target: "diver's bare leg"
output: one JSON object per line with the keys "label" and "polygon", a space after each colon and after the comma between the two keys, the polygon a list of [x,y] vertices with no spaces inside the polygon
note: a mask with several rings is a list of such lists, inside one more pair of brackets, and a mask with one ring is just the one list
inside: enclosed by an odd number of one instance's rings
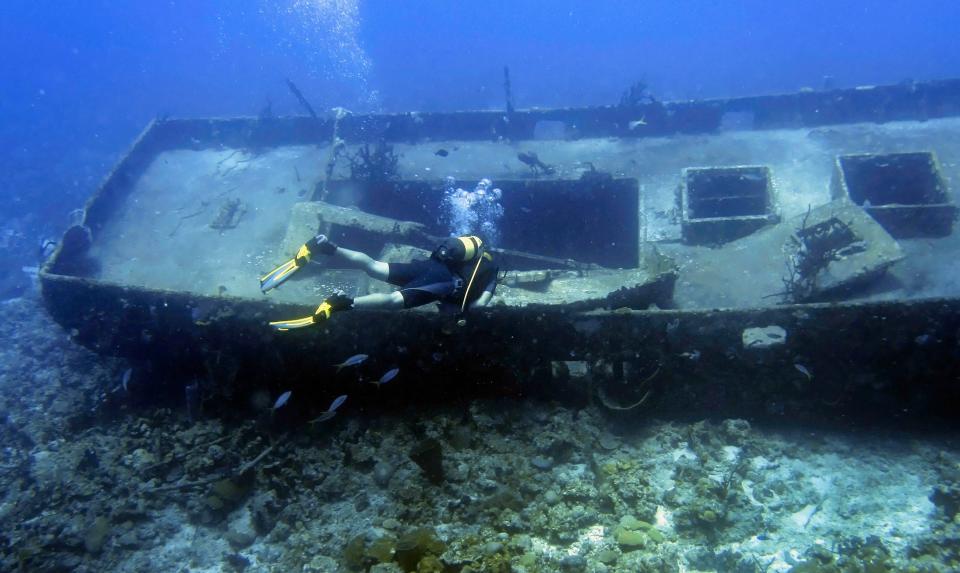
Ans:
{"label": "diver's bare leg", "polygon": [[353,301],[353,309],[400,309],[404,308],[404,299],[398,290],[391,293],[375,293],[356,297]]}
{"label": "diver's bare leg", "polygon": [[371,277],[383,281],[387,279],[389,268],[388,264],[374,259],[364,253],[347,249],[339,246],[333,256],[338,257],[349,262],[353,265],[362,269]]}

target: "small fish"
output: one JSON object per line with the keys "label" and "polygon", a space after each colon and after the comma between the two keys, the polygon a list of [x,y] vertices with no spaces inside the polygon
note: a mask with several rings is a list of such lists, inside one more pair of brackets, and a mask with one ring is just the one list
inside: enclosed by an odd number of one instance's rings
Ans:
{"label": "small fish", "polygon": [[347,399],[348,395],[339,396],[332,402],[327,411],[332,412],[336,411]]}
{"label": "small fish", "polygon": [[926,345],[928,343],[932,340],[932,336],[929,334],[923,334],[916,337],[915,340],[916,344],[920,346]]}
{"label": "small fish", "polygon": [[323,422],[332,418],[336,415],[336,411],[346,400],[348,395],[341,395],[334,400],[326,411],[322,412],[318,417],[308,422],[310,424]]}
{"label": "small fish", "polygon": [[685,358],[691,361],[698,361],[701,355],[700,351],[696,349],[692,351],[688,352],[684,352],[679,355],[680,357]]}
{"label": "small fish", "polygon": [[377,385],[378,387],[390,381],[396,377],[399,372],[399,368],[393,368],[385,373],[378,381],[373,381],[370,383]]}
{"label": "small fish", "polygon": [[806,367],[804,365],[799,363],[795,363],[794,366],[797,370],[805,376],[808,380],[812,380],[813,376],[812,372]]}
{"label": "small fish", "polygon": [[369,356],[365,354],[357,354],[350,357],[343,362],[335,365],[338,373],[343,367],[355,366],[360,364],[364,362]]}
{"label": "small fish", "polygon": [[648,125],[644,116],[639,119],[629,122],[628,126],[631,131],[636,129],[639,127]]}
{"label": "small fish", "polygon": [[123,372],[121,380],[121,384],[124,391],[128,393],[128,385],[132,375],[132,368],[128,368]]}
{"label": "small fish", "polygon": [[292,391],[286,391],[279,396],[273,405],[272,410],[275,411],[284,406],[289,400],[292,394]]}
{"label": "small fish", "polygon": [[435,154],[436,155],[440,157],[446,157],[450,154],[449,153],[446,149],[441,148],[436,151]]}
{"label": "small fish", "polygon": [[680,318],[676,318],[666,324],[666,333],[669,334],[676,332],[680,325]]}

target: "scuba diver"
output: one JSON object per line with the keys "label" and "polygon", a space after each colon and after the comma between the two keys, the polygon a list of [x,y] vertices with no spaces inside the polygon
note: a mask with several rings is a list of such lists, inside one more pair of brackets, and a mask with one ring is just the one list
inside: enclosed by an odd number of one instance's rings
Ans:
{"label": "scuba diver", "polygon": [[440,243],[428,259],[402,263],[389,263],[378,261],[363,253],[340,247],[320,233],[300,247],[295,257],[281,265],[260,279],[260,288],[264,293],[281,285],[296,271],[309,263],[315,253],[338,257],[363,270],[370,276],[399,287],[397,291],[388,294],[377,293],[351,298],[343,294],[336,294],[324,300],[311,315],[303,318],[271,322],[272,327],[281,331],[311,326],[329,318],[335,312],[355,309],[398,309],[418,307],[433,302],[439,302],[441,311],[464,313],[469,309],[486,306],[494,294],[499,270],[490,253],[485,250],[482,240],[474,235],[449,238]]}

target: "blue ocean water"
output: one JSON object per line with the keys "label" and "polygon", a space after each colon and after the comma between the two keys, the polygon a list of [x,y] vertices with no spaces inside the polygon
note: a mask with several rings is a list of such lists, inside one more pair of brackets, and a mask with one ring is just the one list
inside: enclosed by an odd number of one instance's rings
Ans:
{"label": "blue ocean water", "polygon": [[[960,358],[954,271],[935,257],[960,252],[952,238],[904,239],[883,264],[903,263],[863,299],[881,306],[843,323],[843,314],[812,305],[729,328],[697,314],[702,308],[776,306],[783,255],[756,263],[752,247],[726,254],[738,276],[710,266],[713,250],[683,245],[669,211],[681,169],[761,156],[782,183],[784,220],[810,213],[809,197],[826,204],[832,157],[850,151],[938,151],[956,195],[956,119],[912,121],[907,136],[886,125],[804,125],[796,133],[698,134],[680,146],[667,135],[647,147],[635,134],[656,119],[638,111],[617,138],[546,141],[447,141],[408,146],[405,185],[444,180],[437,220],[451,232],[527,242],[543,261],[564,263],[562,247],[589,244],[588,228],[610,231],[598,247],[617,268],[639,257],[620,237],[656,241],[683,266],[673,307],[650,306],[630,329],[616,330],[638,310],[626,302],[576,324],[547,320],[478,352],[489,334],[467,319],[430,330],[420,322],[346,323],[336,357],[268,329],[293,303],[319,304],[327,286],[293,280],[268,295],[257,291],[257,271],[281,263],[249,245],[321,179],[324,146],[294,151],[209,145],[168,150],[117,225],[96,227],[103,269],[64,271],[131,288],[118,297],[89,297],[66,311],[57,306],[71,293],[51,289],[49,307],[68,328],[56,324],[17,277],[35,276],[40,240],[56,239],[151,119],[304,115],[288,79],[322,116],[343,107],[357,114],[505,109],[504,67],[517,109],[616,105],[627,88],[641,81],[658,101],[698,100],[901,84],[960,78],[960,3],[945,1],[630,1],[258,0],[210,1],[8,0],[0,12],[0,394],[0,570],[339,571],[790,571],[951,571],[959,568],[960,451],[952,434],[901,434],[899,425],[924,425],[911,412],[950,413],[954,379]],[[501,300],[556,304],[544,284],[607,276],[587,265],[529,274],[499,290]],[[563,189],[573,215],[544,200],[516,201],[529,188],[550,188],[552,164],[565,170],[561,179],[603,189],[609,204],[575,186]],[[388,217],[428,210],[418,199],[378,206],[347,185],[345,205]],[[540,338],[574,346],[592,335],[606,343],[553,356],[532,356]],[[504,174],[503,183],[464,167],[467,152]],[[945,295],[944,307],[922,300],[912,313],[885,302]],[[283,303],[252,319],[239,311],[251,300]],[[558,224],[540,237],[526,226],[542,212]],[[876,432],[834,431],[871,418],[885,415]],[[755,167],[733,175],[755,188],[768,172]],[[635,278],[611,268],[604,294]],[[759,373],[762,400],[736,373]],[[461,377],[481,380],[478,400],[458,384]],[[854,240],[837,248],[839,260],[866,247]],[[472,177],[443,179],[444,160]],[[167,341],[175,359],[145,360]],[[844,357],[817,339],[837,334]],[[534,144],[548,165],[528,169]],[[297,374],[294,380],[270,376],[274,368]],[[229,261],[220,277],[207,260]],[[635,225],[619,233],[614,214]],[[114,321],[136,327],[117,336]],[[672,237],[647,237],[669,226]],[[728,412],[758,412],[751,421]],[[541,390],[549,399],[524,399]]]}
{"label": "blue ocean water", "polygon": [[960,13],[955,2],[928,0],[906,3],[815,0],[810,2],[712,1],[655,2],[497,1],[488,2],[303,0],[214,2],[9,1],[4,4],[0,27],[2,99],[0,103],[0,159],[5,181],[0,197],[4,215],[38,213],[62,223],[64,202],[75,207],[88,195],[119,153],[151,118],[255,115],[269,103],[276,114],[300,113],[282,80],[292,78],[318,109],[339,106],[358,111],[420,111],[497,108],[503,105],[502,68],[509,65],[518,108],[615,104],[628,85],[642,79],[661,100],[721,97],[794,91],[805,86],[820,88],[826,76],[838,87],[958,76],[960,41],[952,28]]}

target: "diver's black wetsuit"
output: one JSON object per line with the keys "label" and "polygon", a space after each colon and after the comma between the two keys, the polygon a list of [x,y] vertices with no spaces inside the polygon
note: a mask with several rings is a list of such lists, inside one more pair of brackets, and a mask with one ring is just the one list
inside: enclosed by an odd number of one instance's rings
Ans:
{"label": "diver's black wetsuit", "polygon": [[[444,263],[435,257],[425,260],[419,260],[408,263],[389,263],[387,282],[399,287],[405,309],[427,304],[436,301],[448,305],[454,305],[458,308],[462,305],[464,292],[469,283],[477,262],[471,261],[463,263]],[[482,259],[472,286],[467,296],[467,304],[474,302],[484,292],[494,293],[496,287],[498,270],[490,255],[485,254]]]}

